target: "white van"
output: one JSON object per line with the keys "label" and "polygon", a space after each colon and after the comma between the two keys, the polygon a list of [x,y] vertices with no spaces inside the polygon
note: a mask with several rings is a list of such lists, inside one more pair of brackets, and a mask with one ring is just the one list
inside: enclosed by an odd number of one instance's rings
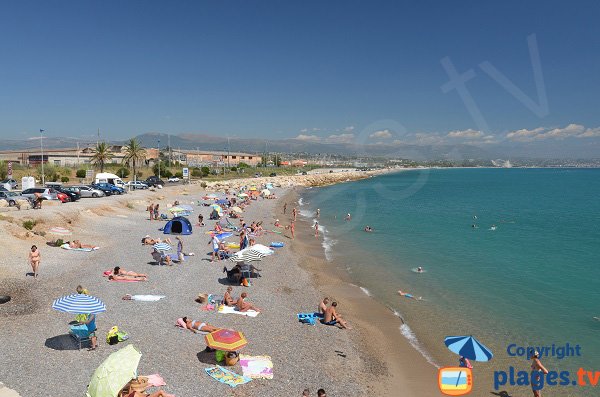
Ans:
{"label": "white van", "polygon": [[108,173],[97,173],[95,176],[95,183],[109,183],[121,188],[125,189],[126,187],[125,183],[118,176],[114,174]]}

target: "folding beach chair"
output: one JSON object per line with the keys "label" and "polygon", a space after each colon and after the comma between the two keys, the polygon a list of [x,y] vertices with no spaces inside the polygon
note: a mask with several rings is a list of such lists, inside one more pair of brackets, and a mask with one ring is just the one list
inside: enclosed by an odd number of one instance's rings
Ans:
{"label": "folding beach chair", "polygon": [[84,343],[91,343],[90,334],[88,329],[86,325],[71,325],[70,328],[69,335],[74,338],[78,346],[79,351]]}

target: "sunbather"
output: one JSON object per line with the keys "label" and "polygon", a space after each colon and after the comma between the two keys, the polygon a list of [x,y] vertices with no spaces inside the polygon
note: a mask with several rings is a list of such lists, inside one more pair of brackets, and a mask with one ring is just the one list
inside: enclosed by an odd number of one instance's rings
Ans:
{"label": "sunbather", "polygon": [[[163,391],[164,390],[160,390],[151,394],[147,393],[144,391],[131,391],[128,395],[127,393],[126,397],[175,397],[175,395],[173,394],[169,394]],[[130,388],[130,383],[129,383],[122,389],[125,390],[129,390]]]}
{"label": "sunbather", "polygon": [[321,319],[321,323],[327,325],[335,325],[339,324],[341,328],[346,329],[350,329],[346,321],[342,319],[340,315],[336,312],[337,302],[334,301],[326,310],[323,319]]}
{"label": "sunbather", "polygon": [[193,320],[188,319],[187,317],[182,317],[183,321],[186,325],[186,328],[193,332],[193,333],[197,333],[198,331],[207,332],[213,332],[219,330],[219,328],[217,328],[207,323],[199,321]]}
{"label": "sunbather", "polygon": [[224,302],[226,306],[234,306],[236,303],[236,301],[231,297],[232,287],[230,286],[228,286],[223,298],[223,302]]}
{"label": "sunbather", "polygon": [[236,302],[236,306],[237,310],[241,312],[245,312],[251,310],[258,312],[260,312],[260,309],[256,307],[252,304],[248,302],[245,301],[246,296],[247,298],[247,293],[243,292]]}
{"label": "sunbather", "polygon": [[83,244],[78,240],[75,240],[71,241],[67,241],[66,244],[68,244],[70,248],[75,249],[89,248],[93,248],[97,247],[95,245]]}
{"label": "sunbather", "polygon": [[116,266],[113,270],[113,275],[127,276],[131,276],[141,278],[147,278],[146,274],[137,273],[132,271],[127,271],[123,269],[122,269],[118,266]]}
{"label": "sunbather", "polygon": [[[152,245],[163,242],[162,241],[160,238],[158,238],[154,239],[148,235],[144,236],[141,241],[143,245]],[[172,241],[168,238],[167,238],[163,241],[166,242],[168,244],[172,245]]]}
{"label": "sunbather", "polygon": [[131,281],[129,280],[138,281],[147,281],[147,277],[139,277],[127,275],[116,275],[112,274],[114,275],[109,275],[108,278],[111,281]]}

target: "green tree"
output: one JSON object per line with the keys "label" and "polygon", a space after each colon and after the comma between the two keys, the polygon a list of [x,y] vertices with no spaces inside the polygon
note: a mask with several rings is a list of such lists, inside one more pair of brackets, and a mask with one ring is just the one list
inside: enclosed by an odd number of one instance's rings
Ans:
{"label": "green tree", "polygon": [[134,138],[129,140],[126,144],[124,148],[125,155],[123,161],[131,166],[133,170],[133,175],[137,176],[136,170],[138,165],[143,163],[146,158],[146,150],[142,147],[140,143],[137,139]]}
{"label": "green tree", "polygon": [[113,156],[110,152],[109,147],[105,142],[99,142],[94,150],[94,154],[91,158],[91,162],[96,166],[100,168],[100,172],[104,172],[104,168],[106,164]]}
{"label": "green tree", "polygon": [[243,168],[249,168],[251,167],[247,164],[243,162],[240,162],[237,167],[242,169]]}
{"label": "green tree", "polygon": [[80,169],[76,171],[76,177],[79,178],[85,178],[86,176],[86,170],[84,169]]}
{"label": "green tree", "polygon": [[126,178],[129,176],[130,172],[128,168],[122,167],[116,171],[116,175],[117,175],[121,178]]}
{"label": "green tree", "polygon": [[203,172],[198,168],[197,167],[192,169],[191,174],[194,177],[201,177],[203,176]]}
{"label": "green tree", "polygon": [[202,176],[205,177],[209,175],[210,173],[210,168],[205,166],[203,167],[201,167]]}
{"label": "green tree", "polygon": [[62,176],[64,177],[61,177],[61,182],[64,183],[68,183],[70,179],[70,178],[66,176]]}
{"label": "green tree", "polygon": [[0,161],[0,179],[6,179],[8,174],[8,165],[6,161]]}

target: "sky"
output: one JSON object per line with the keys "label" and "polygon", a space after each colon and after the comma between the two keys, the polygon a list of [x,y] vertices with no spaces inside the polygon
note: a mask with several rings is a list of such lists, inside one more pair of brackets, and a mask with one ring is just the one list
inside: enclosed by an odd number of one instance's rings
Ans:
{"label": "sky", "polygon": [[102,139],[123,139],[147,132],[205,134],[238,137],[287,138],[317,142],[379,141],[394,144],[470,143],[477,145],[587,144],[600,141],[600,126],[597,93],[600,83],[600,2],[517,1],[492,2],[386,1],[81,1],[37,1],[3,2],[0,17],[0,138],[34,138],[42,128],[48,136],[94,138],[99,127]]}

